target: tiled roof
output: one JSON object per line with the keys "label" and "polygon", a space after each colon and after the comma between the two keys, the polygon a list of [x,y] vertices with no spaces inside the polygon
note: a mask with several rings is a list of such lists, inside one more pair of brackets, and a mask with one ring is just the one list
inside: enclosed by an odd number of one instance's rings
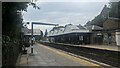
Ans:
{"label": "tiled roof", "polygon": [[50,32],[49,30],[48,36],[52,36],[64,34],[77,32],[81,33],[85,32],[83,33],[88,32],[90,31],[84,28],[83,26],[83,29],[81,25],[81,29],[82,28],[81,30],[77,25],[68,24],[66,25],[64,26],[66,27],[62,26],[58,27],[54,27]]}
{"label": "tiled roof", "polygon": [[87,29],[92,30],[103,30],[103,28],[99,26],[95,25],[89,25],[91,26],[86,26]]}
{"label": "tiled roof", "polygon": [[86,28],[79,24],[77,27],[82,30],[86,30]]}

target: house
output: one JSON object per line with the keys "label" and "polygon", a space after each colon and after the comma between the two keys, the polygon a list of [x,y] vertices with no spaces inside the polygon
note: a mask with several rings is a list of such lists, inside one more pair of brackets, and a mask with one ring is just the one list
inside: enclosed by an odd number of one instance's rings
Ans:
{"label": "house", "polygon": [[103,28],[96,25],[89,25],[91,26],[86,26],[87,29],[91,31],[92,35],[91,33],[91,38],[90,41],[91,39],[91,44],[102,44],[103,42],[103,31],[102,33],[103,29]]}
{"label": "house", "polygon": [[118,18],[114,18],[110,17],[103,23],[104,33],[104,44],[115,45],[116,45],[116,40],[117,42],[116,37],[116,32],[120,32],[120,19]]}
{"label": "house", "polygon": [[109,15],[110,8],[107,7],[107,5],[105,5],[100,14],[100,16],[101,14],[103,18],[107,18]]}
{"label": "house", "polygon": [[107,7],[107,5],[105,5],[99,15],[96,16],[93,20],[89,21],[85,24],[85,26],[96,25],[102,27],[103,27],[103,23],[108,19],[109,15],[110,8]]}

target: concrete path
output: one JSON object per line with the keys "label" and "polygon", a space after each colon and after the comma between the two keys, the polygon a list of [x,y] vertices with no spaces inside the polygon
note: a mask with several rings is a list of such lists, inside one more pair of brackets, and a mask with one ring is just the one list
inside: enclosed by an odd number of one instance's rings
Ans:
{"label": "concrete path", "polygon": [[[21,56],[20,62],[18,66],[100,66],[98,65],[85,60],[78,58],[75,57],[67,54],[63,52],[53,48],[40,44],[36,43],[33,47],[34,47],[34,56],[24,55]],[[28,48],[28,53],[30,53],[30,48]]]}

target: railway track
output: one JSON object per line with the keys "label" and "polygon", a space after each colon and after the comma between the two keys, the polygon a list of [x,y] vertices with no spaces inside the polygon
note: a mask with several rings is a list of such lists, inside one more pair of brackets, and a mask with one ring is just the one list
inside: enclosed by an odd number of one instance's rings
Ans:
{"label": "railway track", "polygon": [[92,59],[93,60],[107,64],[111,66],[119,68],[120,67],[119,64],[120,60],[119,55],[120,57],[120,52],[116,51],[103,50],[99,49],[91,48],[76,46],[74,46],[66,44],[53,43],[43,42],[39,42],[42,44],[52,47],[57,48],[55,49],[60,49],[64,51],[72,53],[78,55],[88,58]]}

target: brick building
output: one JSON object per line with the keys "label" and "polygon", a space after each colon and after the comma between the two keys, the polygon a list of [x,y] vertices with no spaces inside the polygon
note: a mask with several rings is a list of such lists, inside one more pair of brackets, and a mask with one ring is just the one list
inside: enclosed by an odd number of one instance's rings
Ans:
{"label": "brick building", "polygon": [[116,32],[120,32],[120,19],[118,18],[109,18],[103,23],[104,33],[104,40],[103,38],[104,44],[115,45],[116,45]]}

